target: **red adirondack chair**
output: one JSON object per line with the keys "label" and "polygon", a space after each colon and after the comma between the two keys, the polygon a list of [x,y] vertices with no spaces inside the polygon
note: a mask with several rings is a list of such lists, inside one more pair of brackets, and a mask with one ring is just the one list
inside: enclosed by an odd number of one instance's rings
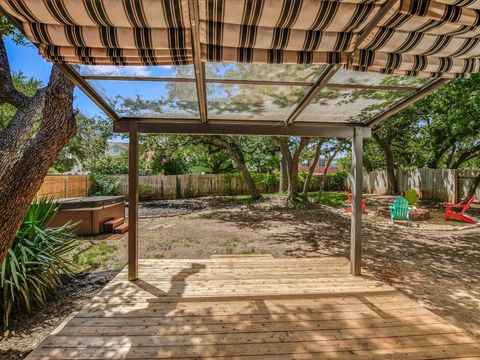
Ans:
{"label": "red adirondack chair", "polygon": [[[454,218],[467,223],[474,224],[475,222],[474,220],[466,216],[465,215],[465,214],[470,207],[476,196],[472,196],[468,201],[467,203],[463,204],[460,203],[456,204],[445,203],[446,211],[445,217],[446,221],[450,220],[450,218]],[[460,209],[460,211],[459,212],[455,211],[452,210],[454,209]]]}
{"label": "red adirondack chair", "polygon": [[[346,193],[348,199],[351,205],[353,202],[352,197],[350,193],[347,190]],[[365,199],[362,199],[362,213],[365,213]],[[352,208],[350,205],[350,207],[344,210],[344,212],[348,213],[352,212]]]}

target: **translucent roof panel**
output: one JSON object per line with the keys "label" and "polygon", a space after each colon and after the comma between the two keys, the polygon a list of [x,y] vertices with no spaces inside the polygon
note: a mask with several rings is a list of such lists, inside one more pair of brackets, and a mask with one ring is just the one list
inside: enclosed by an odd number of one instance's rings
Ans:
{"label": "translucent roof panel", "polygon": [[154,82],[150,81],[91,80],[87,80],[90,85],[100,94],[121,117],[158,117],[199,118],[198,104],[195,83]]}
{"label": "translucent roof panel", "polygon": [[406,76],[391,75],[369,72],[359,72],[344,70],[342,67],[328,83],[341,84],[347,84],[379,86],[385,85],[386,86],[401,86],[417,88],[423,86],[432,80],[429,78],[425,78]]}
{"label": "translucent roof panel", "polygon": [[317,122],[348,123],[355,123],[364,122],[388,108],[412,92],[413,91],[393,91],[362,89],[344,89],[326,87],[317,96],[305,109],[298,118],[297,121]]}
{"label": "translucent roof panel", "polygon": [[74,65],[74,68],[83,76],[116,76],[136,78],[155,77],[178,78],[194,78],[194,74],[193,65],[165,66],[127,66],[93,65]]}
{"label": "translucent roof panel", "polygon": [[310,87],[294,86],[229,84],[209,83],[207,86],[208,119],[215,119],[250,120],[261,120],[282,121],[286,120],[288,116]]}
{"label": "translucent roof panel", "polygon": [[207,63],[206,68],[206,75],[207,79],[222,79],[245,80],[292,81],[313,82],[319,77],[326,65],[300,65],[278,64],[260,64],[238,63]]}

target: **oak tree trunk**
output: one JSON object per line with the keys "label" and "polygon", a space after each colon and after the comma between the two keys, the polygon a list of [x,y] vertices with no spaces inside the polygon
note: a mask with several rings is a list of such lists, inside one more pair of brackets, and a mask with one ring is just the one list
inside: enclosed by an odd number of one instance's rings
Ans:
{"label": "oak tree trunk", "polygon": [[226,149],[230,156],[241,173],[247,185],[251,198],[255,200],[261,198],[261,195],[247,167],[243,152],[241,150],[235,143],[231,142],[220,136],[215,136],[214,138]]}
{"label": "oak tree trunk", "polygon": [[294,204],[297,202],[298,180],[298,168],[300,156],[303,150],[310,142],[310,138],[306,137],[301,137],[300,142],[297,147],[292,154],[289,147],[288,138],[286,137],[281,137],[277,139],[279,142],[282,154],[286,159],[287,165],[288,183],[288,187],[287,204]]}
{"label": "oak tree trunk", "polygon": [[41,185],[49,169],[54,163],[61,150],[76,133],[76,126],[73,109],[73,91],[74,85],[67,79],[56,65],[53,66],[49,82],[47,87],[38,91],[33,97],[28,97],[16,90],[13,85],[10,69],[3,40],[0,36],[0,104],[10,104],[17,108],[17,112],[4,130],[0,134],[0,260],[2,262],[8,250],[28,208]]}
{"label": "oak tree trunk", "polygon": [[302,199],[303,203],[308,201],[308,191],[310,186],[311,180],[313,176],[315,168],[317,165],[320,157],[321,149],[322,146],[324,141],[319,141],[319,142],[316,147],[314,157],[311,164],[309,168],[309,171],[306,178],[305,179],[303,187],[302,195]]}
{"label": "oak tree trunk", "polygon": [[397,194],[399,193],[395,174],[395,169],[393,157],[393,153],[390,146],[389,145],[387,149],[385,152],[386,158],[387,172],[387,176],[389,193],[392,194]]}
{"label": "oak tree trunk", "polygon": [[364,166],[367,173],[371,173],[369,172],[373,171],[373,165],[369,158],[364,154],[363,158],[364,160]]}
{"label": "oak tree trunk", "polygon": [[288,167],[286,158],[285,158],[282,153],[280,161],[280,169],[279,188],[279,192],[286,192],[288,188]]}
{"label": "oak tree trunk", "polygon": [[396,180],[395,171],[393,152],[389,140],[381,138],[375,131],[372,135],[382,149],[385,155],[386,163],[387,177],[388,187],[387,194],[398,194],[398,188]]}
{"label": "oak tree trunk", "polygon": [[337,155],[340,150],[340,144],[339,146],[331,155],[328,159],[326,164],[322,175],[320,180],[319,189],[319,200],[323,191],[324,193],[325,187],[325,180],[327,176],[328,170],[332,162]]}

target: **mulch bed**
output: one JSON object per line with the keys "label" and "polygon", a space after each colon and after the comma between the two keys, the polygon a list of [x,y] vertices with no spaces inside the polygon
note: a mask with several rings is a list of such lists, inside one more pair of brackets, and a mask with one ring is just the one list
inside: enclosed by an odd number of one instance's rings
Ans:
{"label": "mulch bed", "polygon": [[[411,221],[422,221],[429,220],[430,218],[430,212],[428,209],[418,208],[412,208],[409,215]],[[388,207],[379,207],[377,210],[377,214],[386,218],[390,218],[390,211]]]}

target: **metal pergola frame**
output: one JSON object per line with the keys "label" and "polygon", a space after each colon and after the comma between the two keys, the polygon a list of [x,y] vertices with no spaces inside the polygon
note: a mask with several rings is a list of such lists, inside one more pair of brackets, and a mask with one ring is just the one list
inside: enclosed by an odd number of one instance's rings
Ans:
{"label": "metal pergola frame", "polygon": [[[361,275],[362,241],[362,179],[363,157],[363,139],[371,136],[373,126],[393,115],[447,83],[447,79],[436,79],[419,88],[408,86],[341,84],[329,82],[342,67],[338,65],[327,65],[314,82],[259,80],[205,79],[205,63],[201,62],[195,67],[195,78],[141,77],[131,77],[96,75],[81,75],[69,65],[62,65],[66,74],[107,114],[114,119],[113,127],[114,132],[129,133],[129,203],[128,264],[129,280],[133,281],[138,278],[138,206],[139,202],[138,187],[138,133],[167,134],[228,135],[300,136],[352,138],[352,162],[353,180],[352,184],[351,245],[351,274]],[[120,117],[100,95],[90,85],[87,80],[104,80],[108,81],[123,80],[196,83],[200,118],[196,119],[159,117],[153,118]],[[291,86],[311,86],[285,121],[267,121],[220,119],[209,119],[207,110],[206,83]],[[410,91],[410,94],[387,109],[363,123],[346,123],[307,122],[297,120],[301,114],[322,90],[327,87],[346,89],[363,89],[375,91]]]}
{"label": "metal pergola frame", "polygon": [[[138,143],[139,133],[171,133],[213,135],[250,135],[327,137],[352,138],[352,168],[353,172],[351,228],[351,274],[361,275],[362,231],[362,191],[363,139],[371,136],[372,128],[383,120],[393,115],[447,83],[448,79],[438,78],[421,87],[378,85],[346,84],[331,83],[330,81],[343,66],[335,64],[326,65],[314,82],[298,81],[212,79],[206,79],[205,63],[199,57],[200,52],[199,14],[197,0],[189,0],[188,4],[191,17],[194,78],[151,77],[91,75],[82,75],[70,64],[59,64],[66,76],[77,86],[114,121],[113,127],[115,132],[129,133],[129,193],[128,274],[129,280],[136,280],[138,276]],[[88,82],[92,80],[108,80],[195,83],[199,110],[199,118],[133,117],[121,117],[112,107]],[[270,121],[227,119],[209,119],[208,114],[206,85],[209,83],[252,85],[305,86],[310,87],[285,120]],[[375,91],[411,91],[408,95],[382,112],[362,123],[334,122],[307,122],[298,120],[301,114],[322,90],[328,87],[346,89],[363,89]],[[396,0],[387,0],[377,14],[358,36],[355,48],[362,42],[395,4]],[[22,27],[18,22],[3,11],[9,20],[22,32]],[[353,50],[348,61],[353,55]]]}
{"label": "metal pergola frame", "polygon": [[[331,83],[330,81],[343,66],[336,64],[326,65],[315,81],[242,80],[230,79],[206,78],[205,63],[200,58],[200,42],[199,15],[196,0],[188,0],[189,10],[191,16],[194,77],[190,78],[162,77],[148,76],[144,77],[133,76],[81,75],[72,65],[63,63],[59,65],[67,77],[93,101],[102,111],[114,121],[114,132],[129,132],[130,127],[127,123],[138,122],[138,128],[140,132],[157,133],[165,133],[220,134],[223,130],[226,134],[243,135],[302,136],[351,137],[355,128],[370,128],[432,92],[450,80],[442,78],[436,79],[421,87],[407,86]],[[114,81],[138,81],[184,83],[195,83],[197,94],[199,113],[199,119],[192,118],[146,117],[122,117],[112,107],[88,82],[93,80]],[[298,103],[285,120],[271,121],[258,121],[235,119],[208,119],[206,84],[210,83],[245,85],[295,86],[310,87],[303,97]],[[385,110],[364,122],[304,122],[296,120],[321,91],[326,88],[353,89],[362,89],[374,91],[410,91],[411,93]],[[397,0],[387,0],[380,10],[358,36],[354,49],[368,36],[375,27],[394,5]],[[23,32],[21,24],[15,19],[10,16],[0,6],[0,9],[14,26]],[[367,129],[364,133],[364,137],[370,136],[371,131]],[[199,128],[198,123],[205,125]]]}
{"label": "metal pergola frame", "polygon": [[[66,64],[60,65],[65,73],[79,88],[111,118],[115,121],[114,126],[114,132],[128,132],[127,122],[138,121],[142,132],[153,133],[157,132],[168,133],[174,133],[180,130],[182,134],[189,131],[179,129],[187,124],[192,126],[192,134],[198,134],[203,129],[194,124],[210,124],[210,126],[204,126],[204,130],[211,134],[218,134],[219,131],[209,132],[221,126],[226,129],[236,128],[236,132],[229,131],[228,134],[245,135],[252,135],[252,131],[246,129],[252,126],[265,131],[253,134],[262,135],[286,135],[309,136],[314,130],[314,136],[329,136],[350,137],[354,127],[366,127],[370,128],[382,120],[394,114],[433,91],[446,83],[448,79],[436,79],[421,87],[394,85],[379,85],[335,83],[329,82],[342,67],[341,65],[327,65],[315,81],[255,80],[205,78],[205,63],[201,62],[200,71],[201,76],[197,76],[196,69],[194,78],[175,77],[98,75],[81,75],[73,66]],[[135,81],[181,83],[196,83],[199,108],[199,118],[166,117],[121,117],[87,81]],[[271,120],[213,119],[208,119],[206,90],[199,93],[198,89],[205,89],[207,84],[258,85],[277,86],[310,87],[303,97],[298,103],[285,120]],[[364,122],[321,122],[301,121],[297,120],[302,113],[321,91],[326,88],[354,90],[359,89],[375,91],[410,91],[410,94],[387,109]],[[321,134],[326,129],[332,130],[336,135]],[[246,124],[243,128],[239,123]]]}

